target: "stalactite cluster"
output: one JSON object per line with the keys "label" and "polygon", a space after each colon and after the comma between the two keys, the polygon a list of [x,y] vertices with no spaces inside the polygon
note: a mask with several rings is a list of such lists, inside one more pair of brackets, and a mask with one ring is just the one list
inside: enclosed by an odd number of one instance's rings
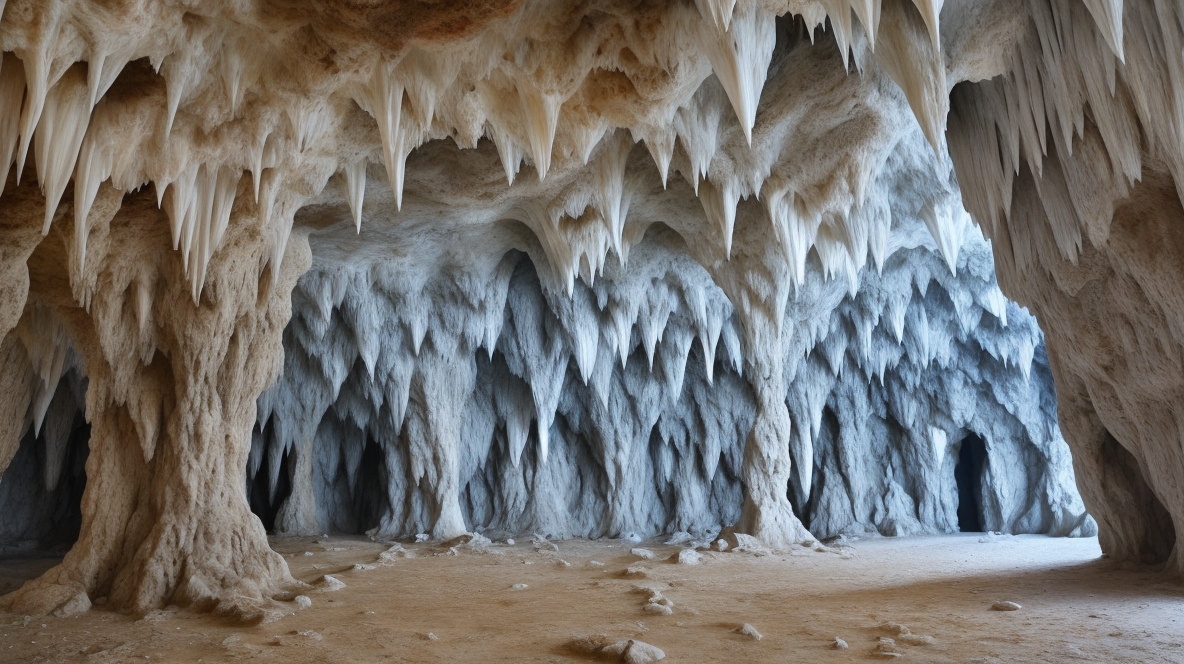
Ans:
{"label": "stalactite cluster", "polygon": [[[747,377],[741,313],[668,225],[656,224],[630,250],[627,267],[612,258],[569,292],[541,274],[543,247],[529,234],[482,229],[483,243],[494,249],[475,254],[459,230],[456,247],[428,248],[431,238],[409,232],[390,248],[409,259],[318,260],[293,292],[294,316],[285,334],[285,366],[281,380],[262,396],[247,478],[259,513],[273,516],[275,532],[294,535],[366,531],[378,538],[403,538],[426,532],[444,538],[475,529],[514,536],[532,532],[560,537],[646,537],[665,532],[713,533],[739,519],[744,440],[756,417],[755,388]],[[985,528],[1007,532],[1094,533],[1075,490],[1067,447],[1056,426],[1055,394],[1035,319],[1005,298],[994,283],[990,248],[965,217],[948,263],[903,192],[919,174],[904,168],[886,173],[874,186],[897,190],[896,220],[880,270],[869,264],[854,280],[827,278],[816,257],[779,310],[778,349],[784,380],[779,393],[791,416],[789,496],[815,537],[958,531],[955,469],[962,440],[972,434],[987,440],[989,460],[981,497]],[[354,229],[345,220],[311,237],[315,255],[322,244],[345,245]],[[926,149],[919,132],[898,148],[901,163]],[[742,205],[737,223],[748,228],[758,210]]]}
{"label": "stalactite cluster", "polygon": [[[20,501],[82,456],[79,418],[89,427],[78,540],[59,566],[0,602],[31,615],[98,596],[137,611],[175,602],[253,618],[273,609],[293,583],[283,560],[268,548],[262,520],[284,533],[370,530],[383,537],[482,530],[614,537],[729,526],[780,549],[823,535],[952,531],[957,525],[956,467],[966,445],[984,446],[980,525],[1006,531],[1088,535],[1096,525],[1107,553],[1162,563],[1174,554],[1174,519],[1181,519],[1179,432],[1172,433],[1182,380],[1174,223],[1179,217],[1181,8],[1153,0],[684,0],[670,2],[505,0],[431,2],[115,0],[0,0],[0,469],[7,468],[0,499]],[[1016,296],[1049,331],[1046,351],[1033,318],[1003,296]]]}

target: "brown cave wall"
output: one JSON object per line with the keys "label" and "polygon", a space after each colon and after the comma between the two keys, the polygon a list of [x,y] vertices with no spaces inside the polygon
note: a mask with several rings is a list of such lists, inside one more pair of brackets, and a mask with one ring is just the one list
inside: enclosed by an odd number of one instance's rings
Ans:
{"label": "brown cave wall", "polygon": [[1176,537],[1184,526],[1184,244],[1181,146],[1179,45],[1184,7],[1135,0],[1118,4],[1118,19],[1098,22],[1083,3],[1042,0],[1028,5],[1029,25],[1017,44],[1008,72],[987,81],[958,83],[952,92],[948,135],[951,153],[967,207],[993,243],[999,284],[1006,294],[1032,310],[1043,328],[1057,389],[1060,424],[1073,453],[1077,482],[1090,513],[1097,519],[1103,552],[1113,559],[1161,566],[1177,576],[1184,573]]}

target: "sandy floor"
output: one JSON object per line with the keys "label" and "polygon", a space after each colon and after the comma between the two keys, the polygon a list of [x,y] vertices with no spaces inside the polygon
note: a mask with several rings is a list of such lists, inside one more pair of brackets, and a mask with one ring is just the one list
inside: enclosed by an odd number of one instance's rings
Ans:
{"label": "sandy floor", "polygon": [[[710,552],[695,566],[665,560],[681,548],[656,541],[641,544],[656,553],[653,560],[638,559],[627,542],[558,542],[558,552],[526,542],[493,545],[484,552],[412,543],[385,565],[378,559],[386,546],[351,538],[275,540],[272,545],[286,556],[297,578],[315,584],[328,573],[347,585],[331,592],[320,582],[307,592],[313,605],[277,622],[249,628],[225,624],[211,617],[166,609],[138,618],[97,608],[79,617],[34,619],[0,614],[0,662],[214,662],[229,661],[336,662],[581,662],[565,645],[574,636],[602,634],[613,640],[635,638],[661,647],[672,662],[835,662],[873,659],[878,637],[890,636],[905,660],[952,662],[1184,662],[1184,588],[1146,572],[1121,570],[1100,559],[1097,541],[1027,537],[959,536],[864,540],[825,553],[804,548],[790,556]],[[53,560],[0,560],[0,593],[52,566]],[[674,604],[672,616],[644,612],[650,594],[643,587],[657,589]],[[931,645],[910,645],[891,624],[904,625],[915,636],[932,636]],[[759,641],[732,631],[747,621],[764,635]],[[999,600],[1017,601],[1023,608],[1012,613],[989,610]],[[832,647],[836,636],[850,643],[846,651]]]}

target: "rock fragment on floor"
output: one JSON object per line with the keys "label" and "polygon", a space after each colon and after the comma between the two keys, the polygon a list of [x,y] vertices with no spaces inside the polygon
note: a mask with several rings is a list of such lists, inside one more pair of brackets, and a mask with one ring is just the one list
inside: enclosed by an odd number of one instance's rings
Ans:
{"label": "rock fragment on floor", "polygon": [[346,587],[345,583],[333,576],[324,574],[319,585],[321,590],[328,592],[338,591]]}
{"label": "rock fragment on floor", "polygon": [[612,642],[606,635],[598,634],[589,636],[573,637],[567,644],[568,650],[580,655],[595,656],[608,661],[626,662],[628,664],[647,664],[665,659],[664,651],[653,645],[634,639],[629,639]]}
{"label": "rock fragment on floor", "polygon": [[849,649],[849,644],[843,639],[839,637],[835,637],[832,646],[835,649],[841,650],[845,650]]}
{"label": "rock fragment on floor", "polygon": [[994,603],[990,608],[995,611],[1015,611],[1022,608],[1020,604],[1012,601],[1002,601]]}
{"label": "rock fragment on floor", "polygon": [[758,641],[762,639],[763,635],[752,625],[748,623],[744,623],[743,625],[734,630],[734,632],[751,638]]}
{"label": "rock fragment on floor", "polygon": [[879,637],[877,643],[873,649],[872,654],[879,657],[890,658],[896,658],[901,656],[894,639],[887,637]]}
{"label": "rock fragment on floor", "polygon": [[635,547],[630,550],[630,554],[639,558],[650,560],[654,558],[654,554],[653,551],[648,549],[639,547]]}

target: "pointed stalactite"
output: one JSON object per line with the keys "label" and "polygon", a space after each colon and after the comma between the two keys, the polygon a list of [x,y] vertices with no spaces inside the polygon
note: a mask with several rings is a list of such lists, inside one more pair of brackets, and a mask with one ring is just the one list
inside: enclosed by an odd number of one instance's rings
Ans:
{"label": "pointed stalactite", "polygon": [[4,53],[2,62],[0,62],[0,188],[5,187],[15,155],[15,151],[20,139],[21,113],[25,92],[25,77],[22,63],[12,53]]}
{"label": "pointed stalactite", "polygon": [[255,146],[251,152],[251,168],[254,202],[259,205],[261,185],[263,178],[263,171],[267,168],[274,167],[279,160],[276,143],[269,128],[260,132]]}
{"label": "pointed stalactite", "polygon": [[71,178],[90,119],[90,110],[86,80],[78,66],[70,68],[47,95],[36,133],[35,147],[38,178],[46,198],[46,210],[42,230],[43,235],[47,234],[61,198]]}
{"label": "pointed stalactite", "polygon": [[46,415],[63,373],[70,348],[69,335],[60,318],[47,306],[39,300],[32,302],[25,316],[15,331],[26,348],[29,361],[40,380],[34,392],[33,407],[33,435],[40,435]]}
{"label": "pointed stalactite", "polygon": [[963,243],[965,234],[969,221],[967,214],[959,207],[953,210],[948,205],[940,205],[930,202],[923,207],[919,215],[932,235],[952,275],[956,275],[959,249]]}
{"label": "pointed stalactite", "polygon": [[741,197],[737,183],[730,179],[725,179],[722,183],[716,184],[708,180],[704,181],[700,187],[699,200],[702,205],[708,220],[715,226],[721,237],[724,253],[727,258],[731,257],[733,233],[735,227],[737,206]]}
{"label": "pointed stalactite", "polygon": [[191,283],[191,294],[195,304],[199,304],[209,262],[221,243],[228,226],[235,196],[242,171],[230,167],[191,163],[170,186],[164,198],[166,212],[170,219],[174,248],[180,250],[184,271]]}
{"label": "pointed stalactite", "polygon": [[164,137],[169,139],[182,102],[198,85],[204,72],[199,63],[204,53],[201,45],[192,40],[187,41],[185,46],[169,54],[160,66],[160,72],[166,83],[166,111],[164,129]]}
{"label": "pointed stalactite", "polygon": [[623,130],[603,140],[595,162],[594,180],[595,184],[594,200],[609,233],[614,250],[619,257],[623,255],[623,236],[625,223],[629,207],[629,199],[625,190],[625,171],[633,143]]}
{"label": "pointed stalactite", "polygon": [[903,91],[927,139],[937,154],[944,153],[944,138],[949,102],[944,59],[926,33],[924,22],[918,19],[917,14],[903,3],[907,0],[884,0],[876,60]]}
{"label": "pointed stalactite", "polygon": [[224,45],[222,52],[222,65],[221,69],[222,81],[230,110],[233,115],[237,115],[247,85],[244,80],[246,72],[246,64],[240,48],[236,45]]}
{"label": "pointed stalactite", "polygon": [[366,172],[367,162],[365,158],[361,158],[355,161],[346,164],[343,170],[345,175],[347,199],[355,226],[356,232],[360,234],[362,219],[363,204],[366,184]]}
{"label": "pointed stalactite", "polygon": [[403,119],[403,107],[404,85],[393,76],[388,67],[379,66],[376,70],[364,94],[356,101],[377,120],[383,149],[383,155],[390,183],[396,202],[396,209],[401,209],[406,159],[410,151]]}
{"label": "pointed stalactite", "polygon": [[544,179],[550,167],[552,149],[554,142],[559,110],[563,100],[559,95],[540,90],[530,80],[522,80],[517,83],[517,87],[532,160],[534,164],[540,180]]}
{"label": "pointed stalactite", "polygon": [[23,63],[27,88],[20,121],[20,143],[16,159],[18,184],[23,173],[25,163],[35,130],[39,125],[49,90],[49,57],[45,51],[50,46],[43,42],[16,53]]}
{"label": "pointed stalactite", "polygon": [[632,130],[635,140],[642,140],[656,165],[662,180],[663,189],[667,189],[668,176],[677,136],[673,126],[667,125],[661,127],[647,126],[640,129],[636,128]]}
{"label": "pointed stalactite", "polygon": [[1123,0],[1083,0],[1083,4],[1087,7],[1097,24],[1098,28],[1115,55],[1121,61],[1125,62],[1125,51],[1123,43]]}
{"label": "pointed stalactite", "polygon": [[93,109],[114,83],[117,78],[127,64],[131,54],[124,46],[110,50],[105,46],[95,45],[92,50],[92,54],[87,63],[87,80],[89,105]]}
{"label": "pointed stalactite", "polygon": [[730,25],[737,0],[695,0],[695,4],[700,14],[704,20],[709,22],[720,32],[728,31]]}
{"label": "pointed stalactite", "polygon": [[945,0],[912,0],[924,21],[929,33],[932,45],[935,50],[940,51],[940,13]]}
{"label": "pointed stalactite", "polygon": [[507,179],[507,186],[512,186],[521,164],[525,152],[519,147],[510,134],[491,125],[487,132],[495,144]]}
{"label": "pointed stalactite", "polygon": [[763,199],[776,236],[785,254],[793,284],[798,288],[805,283],[807,258],[816,238],[821,221],[819,217],[802,210],[792,191],[772,190],[764,194]]}
{"label": "pointed stalactite", "polygon": [[89,234],[89,213],[98,193],[100,185],[111,177],[114,157],[113,147],[110,143],[113,134],[110,130],[111,119],[109,109],[105,106],[96,107],[92,114],[92,122],[80,150],[75,171],[74,202],[75,247],[80,273],[85,266],[86,247]]}
{"label": "pointed stalactite", "polygon": [[868,39],[870,49],[874,52],[875,49],[876,37],[879,27],[881,7],[881,0],[848,0],[851,8],[859,19],[864,28],[865,33]]}
{"label": "pointed stalactite", "polygon": [[776,41],[775,16],[771,13],[754,5],[748,5],[733,17],[730,28],[725,32],[707,24],[699,31],[706,54],[735,111],[747,141],[751,144],[760,96],[766,80]]}
{"label": "pointed stalactite", "polygon": [[199,173],[198,181],[201,194],[199,198],[200,228],[199,242],[198,246],[200,251],[192,278],[194,302],[199,303],[206,276],[209,263],[215,251],[220,247],[229,223],[235,197],[242,171],[231,167],[223,166],[214,170],[204,165],[205,174]]}
{"label": "pointed stalactite", "polygon": [[848,69],[851,47],[853,39],[852,12],[852,6],[848,0],[823,0],[834,37],[842,57],[844,70]]}

